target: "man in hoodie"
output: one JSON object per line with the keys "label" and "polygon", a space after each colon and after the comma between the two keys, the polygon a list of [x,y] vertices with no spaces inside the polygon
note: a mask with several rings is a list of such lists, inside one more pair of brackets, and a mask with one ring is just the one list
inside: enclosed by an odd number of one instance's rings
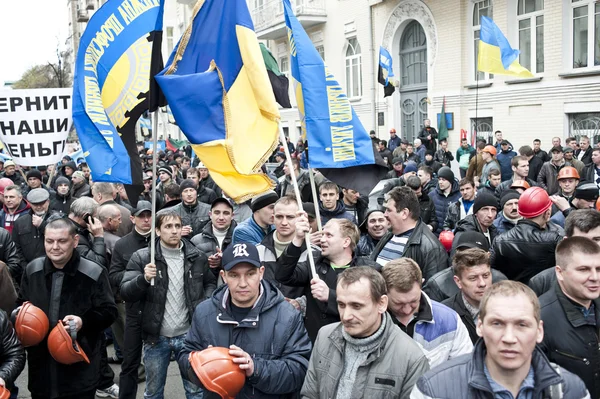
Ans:
{"label": "man in hoodie", "polygon": [[511,149],[507,140],[502,140],[501,145],[501,151],[497,155],[496,159],[500,166],[501,176],[502,181],[506,181],[512,178],[511,159],[517,156],[517,153]]}
{"label": "man in hoodie", "polygon": [[517,191],[510,189],[504,191],[500,200],[500,211],[493,223],[497,230],[497,234],[501,234],[513,228],[517,225],[518,221],[522,219],[518,212],[518,202],[520,195]]}
{"label": "man in hoodie", "polygon": [[319,193],[320,199],[319,203],[322,225],[325,225],[330,219],[346,219],[354,223],[357,223],[354,217],[351,213],[347,212],[343,201],[339,200],[339,188],[335,183],[329,182],[319,185]]}
{"label": "man in hoodie", "polygon": [[465,178],[459,182],[459,186],[461,197],[458,201],[451,203],[448,208],[446,218],[443,225],[443,229],[446,230],[454,231],[458,222],[473,213],[473,206],[475,199],[475,188],[473,182]]}
{"label": "man in hoodie", "polygon": [[[461,178],[466,177],[467,171],[469,167],[470,160],[476,155],[476,150],[469,144],[467,139],[463,138],[461,141],[461,146],[457,149],[456,154],[456,160],[458,161],[459,165],[460,174]],[[450,166],[449,164],[445,166]]]}
{"label": "man in hoodie", "polygon": [[90,196],[91,190],[83,172],[79,171],[75,171],[72,176],[71,180],[72,184],[72,198],[80,198],[84,196]]}
{"label": "man in hoodie", "polygon": [[7,230],[11,234],[15,222],[21,215],[25,215],[31,208],[29,204],[23,199],[20,186],[13,185],[5,188],[4,193],[4,203],[3,208],[0,212],[0,226]]}
{"label": "man in hoodie", "polygon": [[428,195],[434,203],[438,221],[438,228],[434,232],[437,236],[442,231],[442,227],[446,218],[448,208],[450,203],[458,201],[460,195],[459,186],[454,177],[454,174],[449,167],[442,167],[438,173],[438,184],[436,188],[430,191]]}
{"label": "man in hoodie", "polygon": [[50,211],[54,211],[63,214],[68,215],[71,205],[74,200],[71,195],[70,182],[65,176],[60,176],[56,179],[54,188],[56,193],[51,200],[50,205]]}
{"label": "man in hoodie", "polygon": [[234,231],[232,239],[232,244],[243,242],[249,242],[258,245],[273,228],[274,216],[274,205],[279,198],[274,191],[269,191],[253,198],[250,206],[253,213],[251,217],[238,224]]}
{"label": "man in hoodie", "polygon": [[17,173],[16,166],[15,162],[11,160],[7,160],[4,165],[4,171],[2,175],[5,178],[12,180],[14,184],[20,187],[26,184],[25,180],[21,174],[22,173]]}
{"label": "man in hoodie", "polygon": [[493,224],[497,214],[498,201],[494,195],[485,193],[476,197],[472,208],[473,214],[467,216],[458,222],[457,223],[455,231],[455,243],[457,237],[467,231],[474,231],[482,233],[487,239],[490,247],[498,233],[495,226]]}
{"label": "man in hoodie", "polygon": [[203,224],[209,219],[210,207],[209,205],[198,201],[196,184],[190,178],[182,181],[179,187],[180,191],[181,203],[180,203],[172,208],[173,211],[180,215],[183,224],[182,231],[182,236],[190,239],[201,232]]}

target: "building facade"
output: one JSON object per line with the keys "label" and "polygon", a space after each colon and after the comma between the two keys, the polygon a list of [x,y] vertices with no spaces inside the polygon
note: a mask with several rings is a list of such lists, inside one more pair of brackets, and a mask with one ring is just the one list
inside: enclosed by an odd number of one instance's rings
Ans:
{"label": "building facade", "polygon": [[[481,136],[491,139],[494,131],[501,130],[516,148],[540,138],[545,149],[550,147],[551,138],[588,135],[596,145],[600,140],[600,2],[591,0],[293,0],[292,4],[300,21],[336,78],[345,88],[352,105],[367,130],[375,130],[380,138],[389,138],[389,129],[394,128],[405,138],[412,140],[422,128],[424,119],[429,118],[435,127],[445,97],[446,112],[451,114],[452,129],[449,133],[450,148],[457,148],[462,130],[467,137]],[[506,35],[512,46],[521,50],[519,62],[534,73],[534,78],[526,79],[476,72],[476,64],[480,16],[490,16]],[[281,0],[248,0],[258,37],[266,42],[279,62],[280,69],[289,75],[289,46],[285,29]],[[377,83],[379,46],[385,47],[392,55],[394,73],[400,84],[393,95],[384,99],[382,86]],[[294,139],[298,138],[300,122],[296,108],[281,111],[283,128]]]}

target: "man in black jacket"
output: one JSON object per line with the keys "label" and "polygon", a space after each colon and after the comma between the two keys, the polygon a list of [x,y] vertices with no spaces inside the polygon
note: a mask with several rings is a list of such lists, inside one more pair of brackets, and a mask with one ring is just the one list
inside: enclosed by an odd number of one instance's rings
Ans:
{"label": "man in black jacket", "polygon": [[137,207],[134,211],[132,216],[134,227],[133,231],[117,241],[114,247],[109,270],[109,278],[118,308],[118,318],[112,326],[114,337],[122,350],[123,359],[119,381],[119,397],[123,399],[136,397],[139,377],[144,375],[144,369],[141,363],[142,345],[141,322],[141,309],[140,302],[124,302],[120,294],[120,285],[128,263],[131,257],[137,250],[148,247],[151,235],[152,205],[149,201],[138,201]]}
{"label": "man in black jacket", "polygon": [[416,176],[410,176],[407,180],[406,185],[414,191],[418,198],[421,211],[420,218],[432,232],[437,230],[438,222],[434,203],[429,197],[429,196],[423,193],[423,188],[421,184],[421,180]]}
{"label": "man in black jacket", "polygon": [[[172,352],[177,357],[182,349],[185,338],[190,326],[194,310],[199,303],[211,296],[216,287],[216,278],[209,270],[207,257],[188,241],[181,238],[182,226],[181,216],[171,210],[157,212],[155,226],[157,234],[155,263],[151,263],[150,252],[148,248],[141,249],[134,253],[129,261],[120,288],[120,294],[126,302],[141,302],[142,312],[142,336],[144,340],[144,357],[147,379],[144,396],[159,398],[163,396],[167,370]],[[195,394],[199,390],[189,380],[187,375],[182,373],[182,378],[186,394]]]}
{"label": "man in black jacket", "polygon": [[498,201],[494,195],[484,193],[476,197],[473,206],[473,214],[467,216],[458,222],[455,231],[455,239],[465,232],[468,231],[476,231],[481,233],[487,238],[490,247],[497,235],[497,228],[493,224],[497,214]]}
{"label": "man in black jacket", "polygon": [[586,136],[580,136],[580,148],[575,153],[575,157],[586,165],[590,165],[592,162],[592,148],[590,144],[590,139]]}
{"label": "man in black jacket", "polygon": [[103,227],[99,219],[95,217],[97,211],[98,205],[94,200],[88,197],[83,197],[76,200],[72,203],[69,218],[75,225],[78,236],[79,236],[77,250],[81,256],[97,263],[105,267],[108,267],[106,256]]}
{"label": "man in black jacket", "polygon": [[600,246],[588,238],[580,237],[571,237],[564,240],[557,246],[555,271],[558,280],[550,290],[540,297],[541,315],[545,329],[544,339],[541,346],[550,360],[577,375],[584,381],[592,398],[600,398],[600,379],[597,374],[600,369],[600,340],[598,336],[598,329],[600,322]]}
{"label": "man in black jacket", "polygon": [[65,177],[61,176],[56,179],[54,187],[55,193],[54,197],[51,200],[49,209],[56,212],[67,215],[69,214],[71,204],[74,202],[74,198],[71,197],[70,185],[70,181]]}
{"label": "man in black jacket", "polygon": [[581,177],[582,181],[594,183],[600,188],[600,148],[593,148],[591,156],[591,163],[584,168]]}
{"label": "man in black jacket", "polygon": [[306,234],[310,228],[306,213],[299,213],[296,221],[294,238],[277,260],[276,279],[285,285],[304,287],[304,294],[307,300],[305,324],[312,342],[315,340],[319,329],[327,324],[339,321],[339,312],[337,307],[335,290],[337,283],[337,277],[346,267],[361,266],[368,266],[377,267],[376,263],[366,258],[355,256],[355,251],[359,236],[358,228],[350,221],[343,219],[332,219],[324,226],[321,238],[321,245],[322,251],[313,250],[316,271],[318,278],[312,275],[307,254],[303,249]]}
{"label": "man in black jacket", "polygon": [[[10,322],[7,314],[4,310],[0,310],[0,386],[13,391],[15,381],[24,369],[26,357],[25,351],[16,335],[14,328]],[[16,390],[11,393],[16,397]]]}
{"label": "man in black jacket", "polygon": [[197,187],[193,180],[187,179],[182,181],[179,187],[179,193],[181,198],[181,202],[173,207],[172,206],[172,211],[178,213],[181,217],[183,226],[182,231],[182,236],[190,240],[201,231],[203,225],[209,218],[210,206],[207,204],[199,201],[197,194]]}
{"label": "man in black jacket", "polygon": [[42,310],[48,317],[51,329],[59,323],[74,324],[77,334],[77,340],[81,349],[89,359],[90,363],[80,362],[70,365],[60,364],[53,359],[49,352],[46,340],[37,345],[27,348],[28,356],[29,377],[28,386],[33,398],[94,398],[101,374],[101,348],[103,331],[111,325],[117,316],[117,312],[110,286],[106,269],[96,263],[81,257],[76,250],[79,238],[74,225],[66,219],[62,218],[49,222],[44,231],[46,256],[35,260],[28,265],[23,276],[18,303],[28,301]]}
{"label": "man in black jacket", "polygon": [[391,231],[382,238],[370,257],[383,267],[391,260],[403,257],[411,258],[420,266],[425,282],[436,273],[449,265],[446,251],[437,238],[420,219],[420,208],[417,196],[409,187],[398,187],[389,192],[389,198],[385,205],[385,215],[390,223]]}

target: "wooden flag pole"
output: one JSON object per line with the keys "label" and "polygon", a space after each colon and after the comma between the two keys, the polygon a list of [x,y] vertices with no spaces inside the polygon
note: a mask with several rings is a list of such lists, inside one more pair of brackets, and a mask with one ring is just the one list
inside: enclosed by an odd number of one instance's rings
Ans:
{"label": "wooden flag pole", "polygon": [[[291,155],[288,148],[286,138],[282,128],[281,124],[279,124],[279,131],[280,141],[282,142],[286,156],[286,162],[289,170],[293,185],[295,194],[298,203],[299,211],[304,212],[302,201],[296,177],[294,172],[293,165],[291,161]],[[316,269],[313,255],[312,250],[310,238],[310,232],[306,232],[305,239],[308,253],[308,257],[312,275],[314,279],[319,279]]]}
{"label": "wooden flag pole", "polygon": [[[156,245],[155,241],[156,235],[155,229],[156,211],[156,206],[157,202],[156,197],[157,189],[156,191],[157,171],[157,146],[158,124],[158,108],[155,112],[151,113],[152,123],[152,147],[153,151],[152,158],[153,159],[152,166],[152,203],[151,224],[150,255],[150,263],[154,264],[155,260]],[[155,278],[152,278],[150,283],[153,287],[155,283]]]}
{"label": "wooden flag pole", "polygon": [[313,170],[310,166],[310,162],[308,165],[309,176],[312,194],[314,206],[315,206],[315,214],[319,231],[322,231],[322,223],[320,215],[320,211],[318,198],[315,181],[314,178],[314,174]]}

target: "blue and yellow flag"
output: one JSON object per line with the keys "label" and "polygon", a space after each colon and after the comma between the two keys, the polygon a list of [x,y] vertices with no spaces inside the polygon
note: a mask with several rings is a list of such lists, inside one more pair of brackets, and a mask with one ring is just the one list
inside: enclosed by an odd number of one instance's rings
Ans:
{"label": "blue and yellow flag", "polygon": [[[283,0],[287,30],[291,52],[291,71],[295,86],[295,91],[302,128],[308,142],[308,146],[310,166],[318,169],[327,177],[341,186],[354,189],[366,195],[376,185],[382,173],[388,169],[376,165],[376,157],[372,140],[355,113],[343,89],[324,62],[300,23],[296,18],[289,0]],[[373,178],[358,178],[356,174],[365,171],[364,165],[373,166]],[[361,170],[346,169],[360,166]],[[327,169],[338,169],[338,171],[331,171]]]}
{"label": "blue and yellow flag", "polygon": [[193,20],[171,56],[165,69],[156,78],[168,101],[176,121],[200,159],[209,170],[213,179],[226,194],[238,203],[272,188],[272,182],[260,169],[277,144],[279,112],[245,0],[207,0],[196,4]]}
{"label": "blue and yellow flag", "polygon": [[481,20],[480,37],[478,53],[478,71],[504,75],[518,76],[523,78],[534,77],[531,72],[519,64],[518,59],[520,51],[512,48],[506,37],[492,19],[482,16]]}
{"label": "blue and yellow flag", "polygon": [[153,62],[153,41],[162,29],[164,0],[109,0],[91,18],[81,39],[76,60],[73,93],[73,121],[94,181],[117,182],[142,185],[142,171],[135,140],[135,126],[138,119],[149,107],[150,71]]}

